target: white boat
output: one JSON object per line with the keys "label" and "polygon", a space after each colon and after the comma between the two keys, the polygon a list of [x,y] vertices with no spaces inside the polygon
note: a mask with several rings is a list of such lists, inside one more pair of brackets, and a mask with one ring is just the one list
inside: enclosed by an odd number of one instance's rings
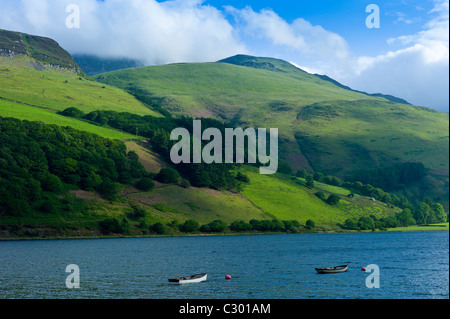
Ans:
{"label": "white boat", "polygon": [[322,268],[315,268],[318,273],[323,273],[321,274],[330,273],[335,273],[346,272],[348,269],[348,265],[341,265],[341,266]]}
{"label": "white boat", "polygon": [[179,277],[181,278],[175,278],[169,279],[169,282],[173,283],[184,284],[193,283],[197,283],[202,282],[207,280],[207,273],[200,273],[202,274],[197,274],[189,276]]}

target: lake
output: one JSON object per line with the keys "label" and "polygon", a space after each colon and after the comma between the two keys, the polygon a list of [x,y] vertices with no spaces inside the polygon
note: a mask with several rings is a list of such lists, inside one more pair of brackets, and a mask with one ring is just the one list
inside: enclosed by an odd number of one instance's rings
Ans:
{"label": "lake", "polygon": [[[0,241],[0,299],[92,299],[294,299],[449,299],[449,232],[431,232],[424,232],[259,235],[98,239],[8,241]],[[208,280],[202,283],[186,285],[168,284],[168,278],[199,273],[208,271]],[[66,278],[71,274],[65,270],[69,264],[77,264],[80,272],[80,289],[70,289],[66,288]],[[360,270],[373,263],[379,267],[379,288],[368,288],[365,281],[372,274]],[[314,268],[340,265],[349,263],[349,272],[337,274],[317,274]],[[225,280],[225,275],[230,275],[232,280]]]}

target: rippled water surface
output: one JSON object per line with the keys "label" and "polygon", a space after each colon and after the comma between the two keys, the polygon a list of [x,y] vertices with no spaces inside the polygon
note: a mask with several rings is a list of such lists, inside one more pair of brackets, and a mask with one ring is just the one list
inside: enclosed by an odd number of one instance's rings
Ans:
{"label": "rippled water surface", "polygon": [[[224,236],[149,238],[13,241],[0,241],[0,298],[83,298],[218,299],[258,299],[363,298],[412,299],[449,298],[449,232],[407,232],[401,233],[302,234],[286,235]],[[202,283],[187,285],[168,284],[168,278],[199,273],[208,271],[208,280]],[[380,287],[370,289],[365,285],[369,273],[361,271],[361,267],[376,263],[380,270]],[[70,289],[66,288],[66,267],[70,264],[77,264],[80,270],[80,289]],[[317,274],[314,268],[339,265],[349,262],[349,271],[345,273],[324,275]],[[232,276],[232,280],[224,280],[227,274]]]}

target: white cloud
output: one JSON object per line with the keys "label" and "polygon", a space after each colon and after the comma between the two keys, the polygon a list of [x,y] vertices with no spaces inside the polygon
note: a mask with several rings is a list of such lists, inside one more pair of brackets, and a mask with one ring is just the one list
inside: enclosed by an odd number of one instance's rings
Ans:
{"label": "white cloud", "polygon": [[302,18],[298,18],[290,24],[270,9],[264,9],[259,12],[255,12],[251,7],[247,7],[241,10],[236,9],[230,6],[225,7],[226,12],[234,17],[237,24],[237,28],[242,36],[268,42],[271,47],[276,47],[293,52],[305,59],[313,59],[317,61],[341,61],[347,59],[349,55],[348,43],[339,35],[329,31],[318,25],[314,25]]}
{"label": "white cloud", "polygon": [[[108,56],[123,56],[142,60],[146,64],[160,64],[176,62],[199,62],[214,61],[239,53],[277,57],[296,63],[311,72],[325,74],[355,89],[390,94],[403,98],[414,104],[427,106],[448,112],[449,99],[448,82],[449,76],[449,0],[434,0],[434,9],[428,12],[428,21],[419,32],[389,39],[386,45],[397,48],[377,56],[354,56],[348,43],[342,36],[301,18],[289,23],[269,8],[256,12],[250,7],[239,9],[228,6],[222,11],[212,6],[205,5],[203,0],[176,0],[161,2],[154,0],[107,0],[103,1],[93,0],[0,0],[0,28],[47,36],[56,40],[71,53],[87,53]],[[65,25],[67,14],[64,8],[71,3],[79,4],[81,12],[81,29],[68,29]],[[394,13],[400,18],[407,19],[400,13]],[[228,20],[229,16],[234,20],[233,26]]]}
{"label": "white cloud", "polygon": [[[226,7],[226,12],[232,15],[236,20],[236,24],[241,36],[246,38],[246,44],[255,47],[254,51],[262,51],[266,47],[272,48],[266,51],[283,58],[283,55],[293,62],[308,67],[300,67],[310,72],[325,74],[355,89],[366,91],[372,93],[380,93],[391,94],[407,100],[411,103],[431,107],[444,111],[448,111],[449,96],[448,91],[449,64],[448,37],[448,24],[448,1],[435,1],[435,8],[428,13],[433,17],[423,26],[423,30],[415,34],[388,39],[387,44],[392,45],[399,45],[399,50],[387,52],[378,56],[352,56],[348,43],[339,35],[329,31],[320,26],[315,26],[301,18],[289,23],[277,15],[274,11],[267,9],[256,12],[249,7],[239,10],[232,7]],[[398,18],[398,22],[409,23],[404,14],[400,12],[390,13]]]}
{"label": "white cloud", "polygon": [[[66,49],[72,53],[88,53],[109,56],[124,56],[142,60],[148,64],[156,64],[180,62],[214,61],[234,54],[246,52],[244,45],[239,42],[233,28],[218,9],[204,4],[202,0],[175,0],[160,3],[154,0],[131,0],[127,1],[109,0],[102,2],[95,0],[23,0],[19,6],[15,0],[2,0],[1,7],[7,12],[6,16],[21,17],[17,19],[7,19],[0,21],[0,28],[47,36],[55,39]],[[64,21],[68,15],[65,11],[66,6],[72,3],[79,5],[81,13],[80,19],[81,29],[67,29]]]}
{"label": "white cloud", "polygon": [[448,112],[449,108],[449,28],[448,1],[435,1],[435,7],[428,14],[438,14],[423,26],[423,30],[415,34],[389,39],[388,44],[400,44],[403,48],[374,57],[359,57],[356,61],[357,68],[354,75],[339,80],[356,89],[363,90],[373,93],[378,92],[395,95],[405,99],[411,103],[429,107]]}

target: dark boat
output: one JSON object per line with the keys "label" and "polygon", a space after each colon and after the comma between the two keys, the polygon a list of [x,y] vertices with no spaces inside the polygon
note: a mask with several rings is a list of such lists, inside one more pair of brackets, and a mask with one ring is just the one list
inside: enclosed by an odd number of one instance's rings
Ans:
{"label": "dark boat", "polygon": [[198,274],[176,278],[169,279],[169,282],[174,283],[183,284],[192,283],[196,283],[204,281],[208,280],[207,279],[207,273],[200,273],[202,274]]}
{"label": "dark boat", "polygon": [[315,268],[315,270],[319,273],[323,274],[328,273],[335,273],[346,272],[348,269],[348,265],[343,265],[339,266],[323,268]]}

